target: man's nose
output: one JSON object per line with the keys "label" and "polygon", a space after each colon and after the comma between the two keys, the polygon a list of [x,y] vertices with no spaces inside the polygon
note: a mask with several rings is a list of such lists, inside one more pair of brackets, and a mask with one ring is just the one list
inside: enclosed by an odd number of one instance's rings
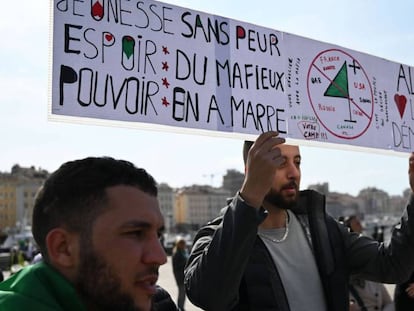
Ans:
{"label": "man's nose", "polygon": [[160,240],[157,238],[153,238],[147,245],[145,251],[145,253],[143,257],[143,261],[146,263],[152,264],[161,265],[165,264],[167,261],[167,256],[163,247]]}
{"label": "man's nose", "polygon": [[299,178],[300,174],[300,170],[295,163],[289,163],[288,166],[288,178],[292,179],[296,179]]}

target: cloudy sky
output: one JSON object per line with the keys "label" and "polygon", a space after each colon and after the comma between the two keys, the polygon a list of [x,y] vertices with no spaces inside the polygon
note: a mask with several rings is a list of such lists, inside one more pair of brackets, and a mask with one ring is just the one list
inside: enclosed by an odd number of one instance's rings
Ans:
{"label": "cloudy sky", "polygon": [[[14,164],[40,167],[53,172],[63,161],[94,155],[105,155],[129,160],[146,169],[160,182],[166,182],[174,187],[195,184],[206,184],[219,185],[223,174],[229,169],[243,170],[241,153],[242,141],[236,138],[226,138],[187,133],[178,133],[87,124],[57,122],[48,120],[50,35],[50,1],[21,0],[17,1],[2,1],[0,13],[0,124],[1,136],[0,171],[8,172]],[[398,0],[393,1],[377,0],[352,0],[333,4],[329,1],[283,1],[265,0],[257,1],[187,0],[170,0],[169,3],[231,18],[337,45],[408,65],[414,65],[414,27],[413,22],[414,2]],[[329,182],[331,190],[357,195],[363,187],[376,187],[398,196],[408,186],[407,173],[408,154],[404,156],[365,152],[302,146],[303,167],[302,188],[314,183]]]}

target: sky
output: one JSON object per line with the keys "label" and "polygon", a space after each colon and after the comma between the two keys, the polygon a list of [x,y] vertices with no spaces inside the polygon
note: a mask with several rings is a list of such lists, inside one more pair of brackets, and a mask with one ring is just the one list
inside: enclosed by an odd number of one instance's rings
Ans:
{"label": "sky", "polygon": [[[0,12],[0,133],[1,137],[0,158],[0,172],[10,172],[12,165],[32,166],[53,172],[65,161],[91,156],[109,156],[130,161],[152,174],[159,183],[164,182],[173,187],[179,187],[200,184],[220,186],[223,174],[229,169],[244,170],[241,151],[243,142],[240,138],[233,138],[142,129],[52,121],[48,120],[50,35],[50,3],[46,0],[38,1],[23,0],[19,1],[2,1]],[[264,0],[256,1],[234,0],[172,0],[164,2],[230,18],[341,46],[407,65],[414,66],[414,27],[413,22],[414,2],[407,0],[349,0],[345,2],[294,0],[286,1]],[[369,151],[357,151],[307,146],[301,146],[302,162],[302,190],[311,184],[328,182],[330,190],[355,195],[363,188],[374,187],[385,191],[392,195],[400,195],[408,186],[407,168],[408,154],[383,154],[377,150]]]}

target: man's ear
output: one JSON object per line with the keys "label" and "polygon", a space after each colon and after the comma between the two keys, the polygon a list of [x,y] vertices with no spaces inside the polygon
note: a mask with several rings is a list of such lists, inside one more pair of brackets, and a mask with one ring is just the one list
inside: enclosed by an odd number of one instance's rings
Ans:
{"label": "man's ear", "polygon": [[66,269],[70,269],[77,266],[78,259],[79,253],[79,241],[78,234],[73,233],[66,230],[62,228],[54,228],[47,234],[46,239],[46,244],[49,258],[51,263],[58,268]]}

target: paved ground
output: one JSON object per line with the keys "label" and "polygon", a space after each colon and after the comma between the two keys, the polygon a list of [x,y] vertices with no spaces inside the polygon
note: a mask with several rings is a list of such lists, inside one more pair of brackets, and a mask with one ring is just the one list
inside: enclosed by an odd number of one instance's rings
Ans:
{"label": "paved ground", "polygon": [[[160,267],[158,284],[169,292],[172,298],[176,301],[178,295],[178,291],[174,277],[172,269],[171,257],[169,255],[168,258],[168,262]],[[203,310],[191,304],[191,302],[187,299],[186,298],[185,305],[185,311],[196,311]]]}

